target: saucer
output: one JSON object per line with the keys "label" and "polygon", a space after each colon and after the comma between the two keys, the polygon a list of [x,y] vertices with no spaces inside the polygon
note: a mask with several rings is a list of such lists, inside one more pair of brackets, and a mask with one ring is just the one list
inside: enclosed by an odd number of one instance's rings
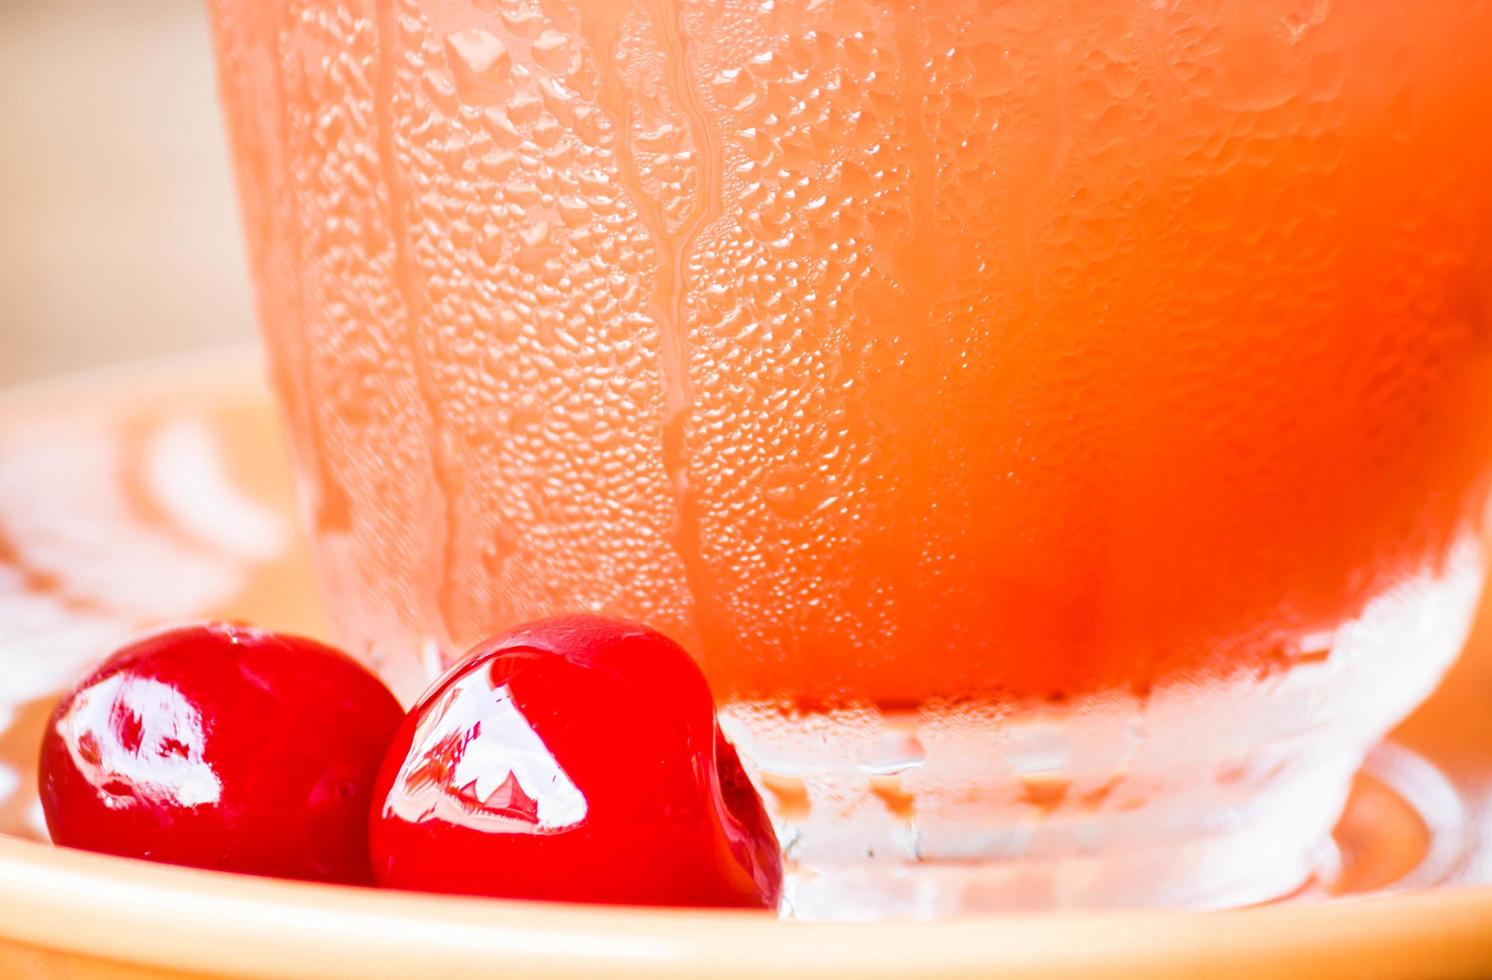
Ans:
{"label": "saucer", "polygon": [[55,694],[103,653],[159,623],[212,617],[325,636],[311,571],[294,523],[288,469],[257,353],[236,348],[33,385],[0,395],[0,976],[142,977],[593,977],[1034,977],[1143,978],[1486,976],[1492,969],[1492,607],[1483,615],[1468,650],[1438,693],[1370,757],[1314,884],[1280,903],[1223,912],[1141,912],[971,916],[932,922],[803,925],[748,913],[618,909],[430,896],[279,881],[168,867],[56,848],[47,843],[34,790],[38,736]]}

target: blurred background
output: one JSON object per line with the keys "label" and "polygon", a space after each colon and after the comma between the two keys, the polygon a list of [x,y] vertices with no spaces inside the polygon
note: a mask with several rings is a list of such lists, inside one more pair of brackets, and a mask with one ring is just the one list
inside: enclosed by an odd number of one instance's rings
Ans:
{"label": "blurred background", "polygon": [[218,110],[204,0],[0,0],[0,362],[0,385],[100,364],[251,338],[254,323],[226,145]]}

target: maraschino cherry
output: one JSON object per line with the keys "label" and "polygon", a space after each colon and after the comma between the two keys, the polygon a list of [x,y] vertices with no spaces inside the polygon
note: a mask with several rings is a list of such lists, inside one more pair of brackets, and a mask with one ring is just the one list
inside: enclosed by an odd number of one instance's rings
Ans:
{"label": "maraschino cherry", "polygon": [[420,890],[548,900],[665,906],[776,907],[781,887],[781,859],[771,824],[733,748],[721,735],[702,671],[681,647],[645,625],[594,617],[568,617],[522,626],[478,646],[420,699],[393,741],[376,785],[370,835],[374,873],[382,885]]}
{"label": "maraschino cherry", "polygon": [[40,754],[40,794],[48,826],[56,844],[215,870],[346,883],[371,882],[366,835],[371,786],[385,750],[403,715],[397,700],[375,676],[348,656],[314,641],[230,625],[205,625],[170,630],[119,650],[61,700],[49,721]]}

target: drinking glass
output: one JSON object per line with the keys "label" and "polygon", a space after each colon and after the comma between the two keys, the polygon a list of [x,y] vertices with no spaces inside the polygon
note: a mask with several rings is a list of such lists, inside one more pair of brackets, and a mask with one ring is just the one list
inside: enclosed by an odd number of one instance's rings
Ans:
{"label": "drinking glass", "polygon": [[479,638],[525,620],[573,611],[630,617],[667,631],[697,655],[774,811],[791,862],[790,911],[802,916],[934,915],[976,908],[1240,904],[1288,893],[1310,875],[1366,750],[1431,691],[1461,646],[1484,579],[1492,439],[1492,4],[1480,0],[376,0],[212,0],[219,66],[262,322],[324,590],[341,636],[409,695]]}

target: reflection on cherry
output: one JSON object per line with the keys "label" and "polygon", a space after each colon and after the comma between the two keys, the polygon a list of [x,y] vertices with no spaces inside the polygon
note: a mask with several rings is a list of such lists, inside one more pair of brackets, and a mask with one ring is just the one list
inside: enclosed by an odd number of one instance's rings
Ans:
{"label": "reflection on cherry", "polygon": [[781,855],[766,813],[733,748],[721,737],[705,679],[688,654],[661,634],[636,624],[593,617],[569,617],[523,626],[477,647],[419,701],[394,739],[376,784],[370,836],[374,872],[381,884],[412,889],[521,898],[625,904],[775,908],[781,888]]}
{"label": "reflection on cherry", "polygon": [[365,824],[373,776],[402,715],[398,702],[376,677],[346,655],[313,641],[234,626],[205,624],[161,633],[117,652],[61,700],[47,726],[41,751],[40,793],[48,828],[58,844],[121,855],[226,871],[351,883],[369,882]]}

